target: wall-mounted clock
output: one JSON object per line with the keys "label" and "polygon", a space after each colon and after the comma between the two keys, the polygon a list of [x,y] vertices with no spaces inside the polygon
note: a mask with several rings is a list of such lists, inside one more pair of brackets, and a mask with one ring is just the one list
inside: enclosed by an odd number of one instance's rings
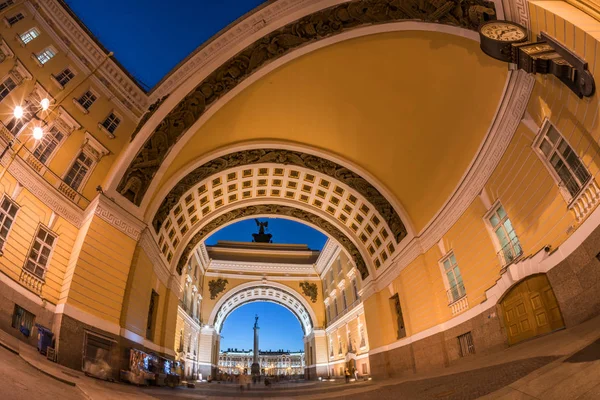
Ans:
{"label": "wall-mounted clock", "polygon": [[496,20],[483,23],[479,28],[480,42],[480,46],[483,52],[492,57],[501,61],[511,62],[511,54],[512,44],[521,43],[528,40],[528,33],[526,28],[513,22],[509,21]]}

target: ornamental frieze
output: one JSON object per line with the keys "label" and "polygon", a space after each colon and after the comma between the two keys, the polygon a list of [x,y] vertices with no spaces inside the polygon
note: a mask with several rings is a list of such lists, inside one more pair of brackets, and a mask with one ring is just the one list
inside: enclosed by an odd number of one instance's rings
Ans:
{"label": "ornamental frieze", "polygon": [[288,206],[268,204],[241,208],[230,211],[216,218],[203,227],[191,238],[179,259],[177,266],[177,272],[181,275],[182,271],[193,251],[200,242],[211,233],[217,230],[222,226],[232,221],[243,218],[259,215],[274,215],[291,217],[308,223],[321,229],[336,240],[348,251],[361,275],[362,279],[368,277],[369,273],[364,260],[358,249],[351,240],[332,224],[319,216],[303,210]]}
{"label": "ornamental frieze", "polygon": [[183,195],[197,184],[213,175],[231,168],[255,164],[272,163],[306,168],[326,175],[346,185],[355,190],[367,199],[377,210],[389,227],[397,243],[406,236],[407,232],[405,227],[398,214],[386,198],[372,185],[368,181],[352,171],[332,161],[316,156],[296,151],[269,149],[257,149],[231,153],[212,160],[195,169],[177,183],[166,196],[153,219],[153,226],[157,234],[172,208],[178,203]]}
{"label": "ornamental frieze", "polygon": [[331,7],[306,16],[264,36],[230,59],[214,71],[197,86],[164,118],[144,144],[128,167],[117,188],[120,193],[136,205],[140,205],[145,194],[152,180],[169,151],[181,137],[207,110],[214,103],[266,64],[296,49],[319,40],[353,29],[365,26],[409,20],[432,22],[460,27],[476,31],[481,22],[496,18],[495,7],[492,1],[477,0],[357,0]]}

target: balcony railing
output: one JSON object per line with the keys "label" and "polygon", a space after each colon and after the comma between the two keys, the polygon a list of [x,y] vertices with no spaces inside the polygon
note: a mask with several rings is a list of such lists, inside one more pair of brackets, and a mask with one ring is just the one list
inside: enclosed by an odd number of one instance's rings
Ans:
{"label": "balcony railing", "polygon": [[37,294],[41,294],[45,281],[34,274],[24,269],[22,269],[19,277],[19,281],[23,283],[27,287]]}
{"label": "balcony railing", "polygon": [[502,247],[498,254],[499,259],[502,266],[506,266],[510,264],[523,254],[523,251],[517,237],[511,239],[507,244]]}
{"label": "balcony railing", "polygon": [[[31,167],[32,170],[65,197],[83,210],[90,204],[90,200],[84,197],[82,194],[71,188],[56,174],[36,159],[34,155],[23,145],[18,154],[14,154],[15,158],[18,158]],[[0,145],[5,146],[13,139],[12,133],[6,128],[4,124],[0,122],[0,141]]]}
{"label": "balcony railing", "polygon": [[196,323],[200,324],[200,320],[198,315],[196,315],[192,312],[191,307],[180,300],[179,305]]}
{"label": "balcony railing", "polygon": [[449,289],[448,288],[447,293],[448,303],[449,305],[459,300],[466,295],[466,291],[463,282],[459,282],[459,283],[453,286]]}

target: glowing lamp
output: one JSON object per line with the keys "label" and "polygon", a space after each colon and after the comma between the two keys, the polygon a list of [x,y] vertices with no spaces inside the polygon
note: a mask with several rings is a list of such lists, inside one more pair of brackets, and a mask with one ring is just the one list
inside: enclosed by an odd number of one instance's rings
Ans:
{"label": "glowing lamp", "polygon": [[24,113],[24,111],[22,107],[20,106],[16,106],[14,109],[13,113],[14,117],[18,119],[22,117]]}
{"label": "glowing lamp", "polygon": [[48,110],[48,109],[50,105],[50,100],[47,98],[43,98],[40,103],[43,111]]}
{"label": "glowing lamp", "polygon": [[43,129],[40,127],[38,126],[33,129],[33,136],[35,140],[40,140],[43,136]]}

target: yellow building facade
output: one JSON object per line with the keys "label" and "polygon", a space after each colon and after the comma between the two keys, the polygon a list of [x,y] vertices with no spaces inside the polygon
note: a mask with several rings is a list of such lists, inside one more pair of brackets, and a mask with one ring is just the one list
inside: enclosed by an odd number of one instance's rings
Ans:
{"label": "yellow building facade", "polygon": [[[219,331],[234,301],[288,301],[304,330],[306,377],[338,376],[346,366],[373,377],[389,377],[441,367],[583,322],[600,313],[599,214],[597,96],[580,98],[553,76],[527,74],[488,57],[479,49],[478,25],[488,19],[509,19],[527,28],[531,39],[545,31],[588,62],[588,69],[596,78],[598,16],[594,2],[512,0],[461,4],[428,22],[408,19],[389,1],[272,2],[245,17],[193,53],[150,91],[144,91],[94,38],[61,0],[17,1],[0,1],[0,144],[5,148],[0,175],[1,190],[0,328],[34,345],[38,324],[53,330],[58,363],[78,369],[101,356],[112,366],[114,375],[129,368],[131,347],[184,363],[186,376],[214,374],[218,364]],[[207,251],[204,241],[212,232],[240,220],[272,216],[300,221],[326,234],[330,240],[319,256],[288,248],[276,251],[303,255],[283,272],[270,270],[266,261],[244,267],[244,258],[267,256],[252,248]],[[303,282],[317,286],[314,303],[301,286]],[[33,138],[36,127],[43,131],[42,139]]]}

